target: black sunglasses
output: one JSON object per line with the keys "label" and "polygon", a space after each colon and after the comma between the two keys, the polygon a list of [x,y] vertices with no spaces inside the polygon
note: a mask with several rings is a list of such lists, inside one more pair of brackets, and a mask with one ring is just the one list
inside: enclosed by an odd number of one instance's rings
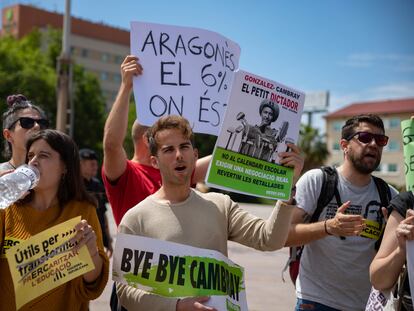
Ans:
{"label": "black sunglasses", "polygon": [[28,117],[21,117],[19,118],[11,124],[10,128],[12,128],[13,127],[15,123],[20,122],[21,127],[25,129],[30,129],[34,127],[35,123],[36,123],[39,125],[40,129],[47,129],[49,126],[49,121],[46,119],[35,119]]}
{"label": "black sunglasses", "polygon": [[371,143],[374,138],[376,144],[381,147],[383,147],[387,145],[389,137],[385,135],[381,134],[375,134],[367,132],[356,132],[347,138],[346,140],[350,141],[353,137],[357,136],[357,139],[361,142],[365,144],[367,144]]}

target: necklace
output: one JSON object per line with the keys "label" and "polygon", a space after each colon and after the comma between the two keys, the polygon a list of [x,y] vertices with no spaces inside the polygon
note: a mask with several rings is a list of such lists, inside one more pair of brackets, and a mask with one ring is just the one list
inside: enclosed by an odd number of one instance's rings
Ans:
{"label": "necklace", "polygon": [[9,165],[14,169],[16,169],[16,167],[10,162],[12,161],[8,161]]}

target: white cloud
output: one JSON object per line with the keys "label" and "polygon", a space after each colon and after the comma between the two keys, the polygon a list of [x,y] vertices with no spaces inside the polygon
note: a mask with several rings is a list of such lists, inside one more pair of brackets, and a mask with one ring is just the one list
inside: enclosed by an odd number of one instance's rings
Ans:
{"label": "white cloud", "polygon": [[362,102],[378,100],[396,99],[407,98],[414,98],[414,81],[406,81],[408,82],[396,83],[392,83],[378,86],[362,90],[354,93],[340,94],[331,93],[330,102],[330,111],[334,111],[338,109],[353,103],[358,102]]}
{"label": "white cloud", "polygon": [[346,67],[363,68],[367,68],[375,66],[378,66],[390,68],[396,71],[405,72],[410,72],[414,71],[414,54],[398,54],[394,53],[386,54],[364,53],[355,53],[350,55],[343,61],[339,64]]}

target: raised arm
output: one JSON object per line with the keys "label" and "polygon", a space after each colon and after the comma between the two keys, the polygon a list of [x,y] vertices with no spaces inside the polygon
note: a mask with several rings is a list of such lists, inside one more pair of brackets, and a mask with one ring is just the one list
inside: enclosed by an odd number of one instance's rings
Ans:
{"label": "raised arm", "polygon": [[209,155],[197,160],[194,174],[192,182],[194,183],[203,182],[205,179],[209,164],[212,158],[212,155]]}
{"label": "raised arm", "polygon": [[405,219],[395,211],[392,212],[388,220],[381,245],[379,250],[371,264],[370,269],[370,277],[372,285],[379,290],[387,290],[392,288],[396,282],[406,259],[406,241],[414,239],[414,211],[410,209],[407,213],[407,218]]}
{"label": "raised arm", "polygon": [[110,180],[116,180],[123,174],[126,168],[127,155],[123,147],[123,144],[127,133],[128,121],[129,101],[133,83],[133,77],[142,74],[143,70],[136,56],[130,55],[126,57],[121,65],[121,72],[122,80],[117,97],[112,107],[105,124],[104,131],[103,146],[104,144],[104,160],[103,162],[105,174]]}

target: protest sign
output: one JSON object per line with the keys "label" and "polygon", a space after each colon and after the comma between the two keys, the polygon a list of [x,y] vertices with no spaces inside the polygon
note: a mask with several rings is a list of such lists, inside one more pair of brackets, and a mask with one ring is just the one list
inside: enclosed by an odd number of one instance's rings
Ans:
{"label": "protest sign", "polygon": [[70,243],[70,239],[76,234],[74,227],[81,221],[81,217],[79,216],[41,232],[28,239],[23,241],[7,250],[6,255],[10,269],[14,285],[16,300],[16,307],[18,309],[33,299],[85,273],[94,269],[94,265],[86,246],[81,247],[78,253],[73,253],[72,249],[74,245]]}
{"label": "protest sign", "polygon": [[304,104],[304,93],[281,84],[240,70],[236,73],[223,125],[214,150],[208,173],[207,181],[209,185],[227,190],[267,198],[288,200],[292,185],[293,169],[281,166],[278,153],[288,150],[287,142],[296,143],[298,139],[301,116]]}
{"label": "protest sign", "polygon": [[151,293],[168,297],[184,297],[211,296],[210,300],[205,304],[215,308],[220,311],[234,310],[247,311],[247,307],[243,268],[235,264],[222,254],[216,251],[198,248],[181,244],[139,236],[118,233],[113,260],[113,280]]}
{"label": "protest sign", "polygon": [[409,120],[405,120],[401,122],[402,136],[403,143],[404,161],[405,172],[406,182],[406,191],[414,191],[414,118]]}
{"label": "protest sign", "polygon": [[134,93],[137,110],[138,121],[144,125],[150,126],[161,116],[171,114],[181,115],[189,120],[192,124],[195,132],[217,135],[222,122],[234,74],[238,67],[240,52],[240,47],[232,41],[214,32],[196,28],[172,26],[139,22],[131,22],[131,54],[138,56],[144,70],[142,75],[134,78]]}

